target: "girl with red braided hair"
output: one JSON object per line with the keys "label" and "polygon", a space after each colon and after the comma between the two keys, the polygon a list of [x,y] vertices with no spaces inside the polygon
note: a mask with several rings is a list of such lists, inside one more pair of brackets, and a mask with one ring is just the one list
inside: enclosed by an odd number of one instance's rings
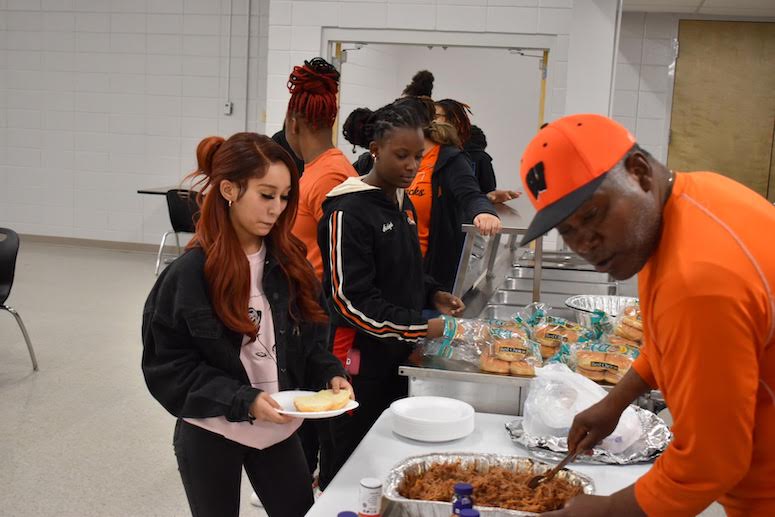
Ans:
{"label": "girl with red braided hair", "polygon": [[[323,278],[323,265],[317,239],[319,221],[323,218],[322,206],[327,194],[348,178],[357,174],[345,156],[333,143],[333,127],[337,114],[337,98],[339,74],[335,67],[319,56],[299,66],[295,66],[288,79],[288,88],[291,94],[284,125],[286,139],[293,152],[304,162],[304,173],[299,182],[299,202],[297,218],[292,231],[294,235],[305,244],[307,259],[312,265],[319,280]],[[330,430],[327,424],[309,420],[303,424],[299,432],[311,476],[319,465],[319,487],[323,490],[332,476],[328,474],[332,449]]]}
{"label": "girl with red braided hair", "polygon": [[285,132],[288,143],[295,154],[305,162],[305,172],[300,181],[300,196],[298,213],[293,232],[307,247],[307,257],[317,274],[318,278],[322,280],[323,268],[321,256],[317,241],[317,228],[322,215],[322,204],[329,192],[348,178],[358,175],[345,156],[333,143],[333,127],[337,114],[337,98],[339,74],[335,67],[319,56],[299,66],[295,66],[288,79],[288,88],[291,94],[285,121]]}

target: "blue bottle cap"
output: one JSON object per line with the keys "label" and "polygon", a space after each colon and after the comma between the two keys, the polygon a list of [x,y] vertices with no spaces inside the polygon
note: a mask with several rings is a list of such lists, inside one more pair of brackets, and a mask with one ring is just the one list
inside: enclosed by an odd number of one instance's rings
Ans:
{"label": "blue bottle cap", "polygon": [[460,517],[480,517],[480,513],[478,510],[474,509],[464,509],[459,513]]}
{"label": "blue bottle cap", "polygon": [[337,517],[358,517],[356,513],[351,511],[342,511],[337,514]]}
{"label": "blue bottle cap", "polygon": [[472,495],[473,491],[473,488],[471,484],[462,482],[454,484],[454,493],[462,495]]}

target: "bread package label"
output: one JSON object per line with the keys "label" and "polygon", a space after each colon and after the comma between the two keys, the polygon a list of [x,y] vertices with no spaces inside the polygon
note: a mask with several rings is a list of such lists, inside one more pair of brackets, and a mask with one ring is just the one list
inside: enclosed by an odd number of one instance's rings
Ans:
{"label": "bread package label", "polygon": [[606,369],[613,370],[619,370],[619,366],[615,364],[611,363],[607,363],[602,361],[591,361],[590,364],[591,367]]}

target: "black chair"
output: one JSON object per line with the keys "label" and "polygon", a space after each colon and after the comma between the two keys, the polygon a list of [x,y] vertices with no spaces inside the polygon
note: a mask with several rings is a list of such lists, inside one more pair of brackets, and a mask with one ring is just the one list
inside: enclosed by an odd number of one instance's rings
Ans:
{"label": "black chair", "polygon": [[166,193],[166,197],[172,230],[164,233],[157,256],[155,274],[158,275],[163,257],[163,253],[167,238],[170,234],[174,233],[179,256],[181,251],[179,233],[195,233],[195,221],[198,216],[199,210],[196,200],[196,191],[181,189],[171,189]]}
{"label": "black chair", "polygon": [[13,285],[15,270],[16,260],[19,248],[19,239],[18,235],[15,231],[4,228],[0,228],[0,309],[8,312],[13,315],[22,332],[24,338],[26,342],[33,365],[33,370],[38,371],[38,365],[32,344],[26,329],[20,316],[12,307],[5,305],[7,299]]}

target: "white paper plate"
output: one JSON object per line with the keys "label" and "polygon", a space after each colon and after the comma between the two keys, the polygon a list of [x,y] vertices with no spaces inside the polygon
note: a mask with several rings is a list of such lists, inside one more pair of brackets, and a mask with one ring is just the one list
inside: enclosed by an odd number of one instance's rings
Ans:
{"label": "white paper plate", "polygon": [[308,419],[320,419],[334,417],[356,408],[360,405],[357,401],[350,400],[347,405],[342,408],[336,410],[317,412],[305,412],[297,411],[293,402],[296,397],[313,395],[317,392],[312,391],[296,390],[289,390],[275,393],[270,395],[283,408],[277,412],[294,417]]}
{"label": "white paper plate", "polygon": [[396,434],[419,441],[432,442],[438,442],[449,441],[465,437],[474,431],[475,412],[472,406],[459,400],[443,397],[424,396],[422,397],[410,397],[396,401],[390,406],[393,413],[393,429]]}

